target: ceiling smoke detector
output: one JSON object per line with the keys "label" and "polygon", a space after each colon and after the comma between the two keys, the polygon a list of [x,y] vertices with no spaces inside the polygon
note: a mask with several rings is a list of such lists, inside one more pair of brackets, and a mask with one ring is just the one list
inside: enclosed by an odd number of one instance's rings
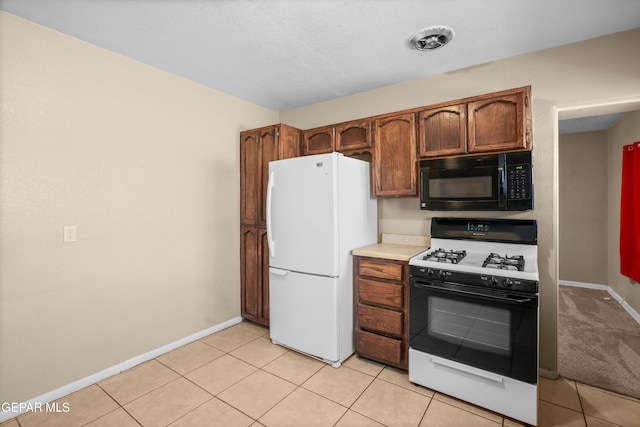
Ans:
{"label": "ceiling smoke detector", "polygon": [[453,30],[449,27],[441,25],[436,26],[431,26],[426,28],[412,36],[410,40],[410,46],[421,51],[428,51],[437,49],[447,44],[454,38],[455,34]]}

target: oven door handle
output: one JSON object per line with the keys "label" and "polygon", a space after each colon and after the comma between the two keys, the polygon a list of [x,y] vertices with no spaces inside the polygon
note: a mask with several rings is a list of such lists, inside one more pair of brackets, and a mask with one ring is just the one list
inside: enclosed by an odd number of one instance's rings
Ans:
{"label": "oven door handle", "polygon": [[413,281],[412,285],[418,288],[429,289],[449,293],[459,294],[461,295],[470,296],[512,304],[524,304],[532,302],[533,298],[524,297],[510,298],[501,297],[494,294],[478,292],[474,292],[469,290],[464,290],[457,288],[452,288],[445,286],[437,286],[429,283]]}
{"label": "oven door handle", "polygon": [[450,361],[432,358],[431,360],[434,365],[438,365],[444,367],[479,377],[498,383],[503,384],[503,378],[497,375],[474,368],[473,367]]}

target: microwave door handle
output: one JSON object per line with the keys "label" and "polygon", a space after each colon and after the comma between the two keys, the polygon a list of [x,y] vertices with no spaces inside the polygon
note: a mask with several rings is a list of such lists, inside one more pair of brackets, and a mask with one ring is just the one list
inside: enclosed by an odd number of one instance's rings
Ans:
{"label": "microwave door handle", "polygon": [[506,204],[507,192],[506,173],[504,165],[502,161],[502,156],[499,157],[498,174],[498,209],[502,210],[506,209],[505,202]]}

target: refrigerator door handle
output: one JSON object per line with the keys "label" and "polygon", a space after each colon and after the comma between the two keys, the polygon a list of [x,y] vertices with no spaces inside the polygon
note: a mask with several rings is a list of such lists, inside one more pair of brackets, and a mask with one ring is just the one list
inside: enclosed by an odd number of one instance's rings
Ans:
{"label": "refrigerator door handle", "polygon": [[285,276],[290,272],[287,270],[283,270],[271,267],[270,266],[269,272],[274,275],[279,276]]}
{"label": "refrigerator door handle", "polygon": [[274,173],[275,172],[271,171],[268,181],[267,194],[266,207],[267,237],[267,241],[271,258],[275,258],[275,250],[273,238],[272,233],[271,213],[272,205],[272,195],[274,184]]}

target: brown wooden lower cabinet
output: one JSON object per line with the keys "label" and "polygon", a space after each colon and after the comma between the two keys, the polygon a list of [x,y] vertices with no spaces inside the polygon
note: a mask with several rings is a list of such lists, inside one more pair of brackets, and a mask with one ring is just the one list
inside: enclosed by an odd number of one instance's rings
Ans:
{"label": "brown wooden lower cabinet", "polygon": [[269,325],[269,283],[268,250],[266,232],[266,228],[253,226],[241,226],[241,313],[244,318],[264,325]]}
{"label": "brown wooden lower cabinet", "polygon": [[408,262],[368,257],[354,256],[354,321],[355,351],[358,355],[390,365],[404,370],[408,369]]}

